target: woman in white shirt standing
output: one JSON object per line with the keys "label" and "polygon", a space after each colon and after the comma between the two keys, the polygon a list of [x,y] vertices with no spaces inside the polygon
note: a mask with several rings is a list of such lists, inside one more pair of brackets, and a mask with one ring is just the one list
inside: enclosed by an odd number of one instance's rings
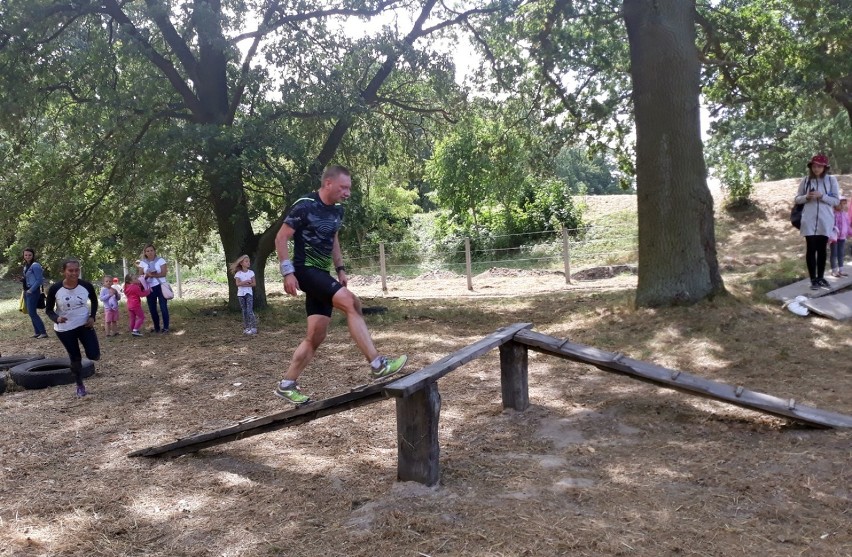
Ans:
{"label": "woman in white shirt standing", "polygon": [[46,298],[46,314],[54,323],[54,331],[68,353],[71,369],[76,379],[78,397],[85,397],[87,392],[82,380],[82,357],[79,344],[82,344],[86,357],[92,360],[100,360],[100,350],[97,335],[94,327],[98,304],[98,296],[92,284],[79,278],[80,272],[80,264],[78,260],[70,259],[64,261],[62,265],[63,280],[56,282],[49,288]]}
{"label": "woman in white shirt standing", "polygon": [[[143,275],[151,292],[147,297],[148,306],[154,326],[153,333],[168,333],[170,321],[168,306],[168,301],[162,293],[162,284],[166,282],[168,267],[166,262],[162,257],[158,257],[153,244],[147,244],[144,249],[139,264],[140,275]],[[158,307],[158,303],[162,318],[162,329]]]}

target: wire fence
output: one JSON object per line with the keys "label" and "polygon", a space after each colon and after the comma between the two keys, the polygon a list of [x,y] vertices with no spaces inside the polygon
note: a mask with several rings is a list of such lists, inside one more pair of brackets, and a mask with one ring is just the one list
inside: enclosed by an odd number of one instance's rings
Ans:
{"label": "wire fence", "polygon": [[[475,275],[494,268],[520,270],[547,270],[564,272],[566,283],[570,283],[572,272],[592,267],[635,263],[638,259],[638,239],[636,231],[626,231],[624,227],[593,226],[581,229],[563,229],[561,233],[550,231],[488,237],[488,247],[478,248],[474,239],[465,239],[463,249],[441,251],[439,247],[431,250],[409,242],[381,243],[373,250],[344,250],[344,261],[349,277],[362,276],[381,277],[383,290],[392,290],[392,282],[449,273],[459,276],[459,280],[467,280],[469,290]],[[526,242],[516,246],[495,248],[490,246],[513,243],[511,236],[523,236]],[[277,260],[268,261],[267,277],[277,277]]]}
{"label": "wire fence", "polygon": [[[548,271],[564,273],[566,283],[572,282],[572,274],[593,267],[633,264],[638,260],[638,240],[635,226],[607,226],[592,224],[580,229],[564,229],[560,232],[542,231],[522,234],[489,236],[483,243],[471,238],[458,238],[461,248],[443,248],[427,242],[390,242],[360,249],[344,249],[343,257],[349,278],[377,284],[380,279],[383,292],[393,291],[393,283],[419,278],[441,278],[443,282],[456,280],[473,290],[473,277],[489,270],[534,271]],[[208,254],[200,263],[190,268],[164,253],[169,263],[168,280],[172,282],[178,297],[182,297],[182,283],[205,283],[211,286],[227,284],[230,277],[223,271],[226,264],[224,254],[217,250]],[[267,284],[280,284],[277,258],[274,253],[267,260],[264,271]],[[130,261],[122,261],[126,273]]]}

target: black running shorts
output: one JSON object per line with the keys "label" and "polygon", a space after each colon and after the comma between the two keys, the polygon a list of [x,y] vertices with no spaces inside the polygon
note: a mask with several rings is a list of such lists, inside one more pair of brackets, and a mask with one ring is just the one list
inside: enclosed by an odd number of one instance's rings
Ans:
{"label": "black running shorts", "polygon": [[305,307],[307,315],[323,315],[330,318],[333,310],[332,298],[343,286],[325,270],[307,266],[296,266],[295,274],[299,287],[306,295]]}

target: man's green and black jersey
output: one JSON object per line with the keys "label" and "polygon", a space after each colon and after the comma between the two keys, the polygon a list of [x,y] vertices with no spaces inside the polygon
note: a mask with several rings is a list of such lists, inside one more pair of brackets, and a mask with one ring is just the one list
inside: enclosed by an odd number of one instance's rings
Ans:
{"label": "man's green and black jersey", "polygon": [[344,209],[340,204],[330,205],[323,203],[316,191],[295,202],[284,221],[289,226],[295,230],[293,264],[330,270],[332,263],[332,250],[335,235],[342,224]]}

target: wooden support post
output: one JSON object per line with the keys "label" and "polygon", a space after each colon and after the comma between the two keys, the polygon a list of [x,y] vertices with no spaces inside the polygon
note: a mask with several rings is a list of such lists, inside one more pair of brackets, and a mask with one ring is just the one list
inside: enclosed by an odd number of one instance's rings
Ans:
{"label": "wooden support post", "polygon": [[571,284],[570,260],[569,241],[568,229],[564,225],[562,229],[563,247],[563,255],[564,269],[566,284]]}
{"label": "wooden support post", "polygon": [[470,244],[470,239],[466,237],[465,242],[465,252],[466,264],[467,284],[467,288],[470,292],[473,290],[472,279],[471,251]]}
{"label": "wooden support post", "polygon": [[397,480],[402,481],[413,481],[430,486],[437,484],[440,478],[438,430],[441,401],[436,382],[430,382],[410,396],[397,398],[396,407],[398,447],[398,469]]}
{"label": "wooden support post", "polygon": [[380,268],[382,291],[387,294],[386,275],[386,266],[385,253],[384,242],[381,242],[379,245]]}
{"label": "wooden support post", "polygon": [[529,406],[528,367],[528,347],[522,344],[514,342],[510,342],[499,346],[501,373],[501,385],[503,408],[511,408],[518,411],[525,411]]}

